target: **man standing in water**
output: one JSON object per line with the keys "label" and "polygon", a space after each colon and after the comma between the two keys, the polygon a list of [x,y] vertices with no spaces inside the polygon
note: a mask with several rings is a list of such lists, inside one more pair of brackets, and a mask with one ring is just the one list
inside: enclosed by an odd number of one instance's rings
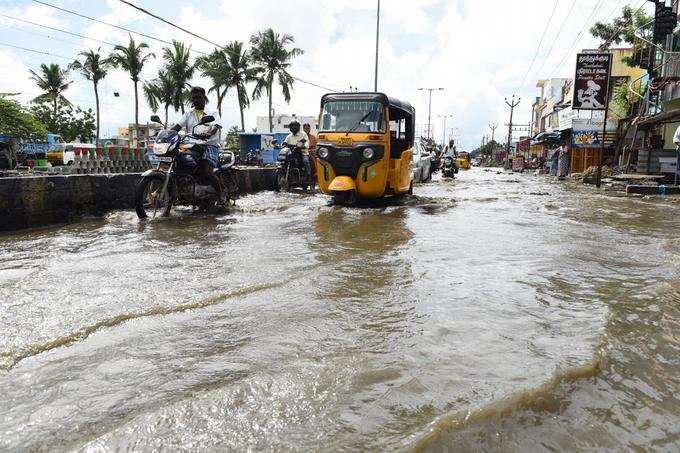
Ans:
{"label": "man standing in water", "polygon": [[203,116],[210,115],[216,119],[210,124],[198,126],[194,132],[199,139],[206,141],[205,151],[200,155],[196,153],[180,157],[186,161],[192,158],[196,160],[199,166],[200,176],[204,178],[215,190],[218,196],[219,204],[223,205],[226,201],[223,197],[222,188],[220,182],[212,171],[219,166],[219,155],[220,133],[222,127],[220,119],[216,112],[205,112],[205,106],[208,100],[205,91],[202,87],[195,86],[191,90],[191,98],[194,109],[186,113],[172,129],[176,131],[183,129],[188,133],[191,133],[193,129],[200,121]]}
{"label": "man standing in water", "polygon": [[309,123],[305,123],[303,126],[303,130],[307,135],[309,139],[309,156],[311,169],[313,174],[316,168],[316,157],[317,139],[316,135],[311,133],[311,127]]}

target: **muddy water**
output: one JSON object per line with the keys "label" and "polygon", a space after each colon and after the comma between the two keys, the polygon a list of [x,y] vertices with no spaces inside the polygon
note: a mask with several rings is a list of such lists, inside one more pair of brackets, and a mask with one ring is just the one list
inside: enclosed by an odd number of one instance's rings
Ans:
{"label": "muddy water", "polygon": [[507,451],[611,449],[677,450],[680,446],[680,240],[676,229],[679,209],[673,204],[596,195],[592,190],[529,176],[513,176],[474,169],[453,182],[437,182],[418,187],[416,200],[353,209],[329,207],[324,196],[263,193],[240,199],[237,211],[216,217],[179,213],[167,220],[141,223],[125,211],[63,227],[0,237],[0,451],[206,450],[498,450]]}

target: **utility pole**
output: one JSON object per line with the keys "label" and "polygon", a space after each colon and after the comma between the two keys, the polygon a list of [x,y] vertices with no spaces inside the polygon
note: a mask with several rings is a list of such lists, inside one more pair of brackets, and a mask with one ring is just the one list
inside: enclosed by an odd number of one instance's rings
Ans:
{"label": "utility pole", "polygon": [[513,126],[513,122],[514,108],[518,106],[521,102],[521,98],[518,98],[516,102],[514,93],[512,99],[509,103],[506,97],[504,102],[511,108],[510,115],[510,119],[508,127],[508,136],[506,146],[506,158],[505,167],[506,169],[510,167],[510,162],[509,158],[510,156],[510,149],[512,138]]}
{"label": "utility pole", "polygon": [[431,110],[432,92],[436,90],[437,91],[442,91],[445,89],[443,88],[418,88],[419,91],[429,91],[429,98],[428,119],[428,139],[432,138],[431,137]]}
{"label": "utility pole", "polygon": [[498,127],[498,124],[496,123],[492,124],[489,125],[489,126],[492,131],[491,142],[493,143],[495,139],[495,131]]}
{"label": "utility pole", "polygon": [[447,118],[451,118],[455,115],[449,114],[445,114],[443,115],[439,115],[439,117],[443,117],[444,121],[443,132],[443,140],[442,145],[443,147],[446,146],[446,135],[447,127],[446,129]]}
{"label": "utility pole", "polygon": [[378,72],[379,52],[380,18],[380,0],[378,0],[377,3],[376,27],[376,44],[375,67],[375,74],[374,91],[377,92],[378,90]]}

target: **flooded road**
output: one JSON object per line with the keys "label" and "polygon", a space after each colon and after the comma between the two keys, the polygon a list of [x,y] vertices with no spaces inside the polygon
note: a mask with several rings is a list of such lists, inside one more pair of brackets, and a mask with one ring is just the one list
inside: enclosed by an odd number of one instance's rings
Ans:
{"label": "flooded road", "polygon": [[132,212],[119,212],[67,226],[0,236],[0,451],[221,450],[423,450],[427,451],[676,450],[680,447],[680,243],[677,230],[679,207],[670,203],[603,196],[592,189],[528,175],[512,175],[473,169],[452,182],[437,182],[416,187],[417,198],[398,205],[351,208],[329,207],[325,196],[262,193],[241,198],[236,211],[220,217],[179,214],[165,220],[140,223]]}

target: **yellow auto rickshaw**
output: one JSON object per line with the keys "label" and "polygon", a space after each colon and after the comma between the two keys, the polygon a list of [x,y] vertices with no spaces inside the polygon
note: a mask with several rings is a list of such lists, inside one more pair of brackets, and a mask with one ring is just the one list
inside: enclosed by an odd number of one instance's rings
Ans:
{"label": "yellow auto rickshaw", "polygon": [[457,161],[458,168],[464,170],[469,170],[471,167],[471,161],[470,154],[466,152],[459,152],[458,154]]}
{"label": "yellow auto rickshaw", "polygon": [[409,104],[387,96],[383,93],[327,93],[322,97],[317,149],[317,181],[323,193],[333,196],[335,204],[350,204],[357,199],[378,198],[387,195],[412,194],[412,159],[415,131],[415,109]]}

